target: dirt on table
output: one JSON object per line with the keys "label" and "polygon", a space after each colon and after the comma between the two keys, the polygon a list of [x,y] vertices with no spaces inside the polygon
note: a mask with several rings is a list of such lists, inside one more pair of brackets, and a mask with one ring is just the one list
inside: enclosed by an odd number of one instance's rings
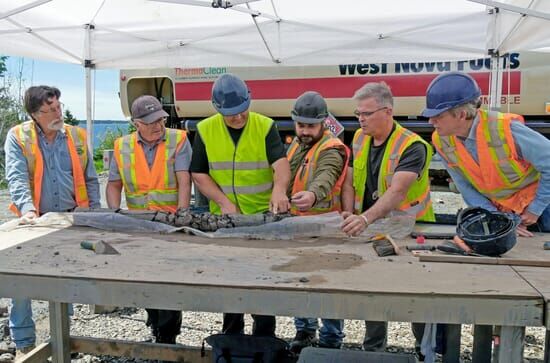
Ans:
{"label": "dirt on table", "polygon": [[319,269],[328,270],[346,270],[363,263],[363,258],[359,255],[347,253],[325,253],[309,250],[305,250],[303,251],[298,251],[295,255],[296,257],[292,260],[284,264],[274,266],[270,269],[274,271],[291,272],[309,272],[318,271]]}

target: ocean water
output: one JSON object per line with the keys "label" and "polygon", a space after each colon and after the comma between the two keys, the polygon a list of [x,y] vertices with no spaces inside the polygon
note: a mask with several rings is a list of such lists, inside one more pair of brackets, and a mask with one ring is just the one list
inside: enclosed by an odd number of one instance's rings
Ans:
{"label": "ocean water", "polygon": [[[93,122],[93,141],[94,149],[98,148],[101,144],[104,139],[109,136],[110,133],[117,136],[120,135],[124,135],[128,134],[128,128],[130,125],[127,121],[123,120],[97,120]],[[79,121],[79,126],[86,129],[86,120],[82,121]]]}

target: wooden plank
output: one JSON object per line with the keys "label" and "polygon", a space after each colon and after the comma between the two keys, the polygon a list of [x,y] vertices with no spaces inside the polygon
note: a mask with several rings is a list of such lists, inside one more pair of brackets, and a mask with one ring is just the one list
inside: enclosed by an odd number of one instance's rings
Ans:
{"label": "wooden plank", "polygon": [[513,363],[522,362],[523,358],[523,350],[524,346],[523,343],[525,336],[525,327],[509,326],[502,326],[500,329],[500,343],[498,349],[495,350],[496,354],[496,362],[501,363]]}
{"label": "wooden plank", "polygon": [[517,274],[527,281],[538,293],[542,296],[545,303],[545,320],[544,324],[548,330],[550,327],[550,269],[537,267],[530,267],[518,266],[513,268]]}
{"label": "wooden plank", "polygon": [[42,343],[36,347],[28,353],[22,357],[18,357],[17,360],[18,363],[42,363],[46,362],[51,355],[51,347],[50,343]]}
{"label": "wooden plank", "polygon": [[[0,273],[57,277],[69,276],[74,278],[151,283],[168,283],[207,286],[215,285],[242,288],[254,288],[279,290],[296,289],[310,291],[338,292],[470,295],[488,294],[505,297],[521,297],[533,295],[531,287],[511,270],[500,266],[469,266],[454,264],[428,264],[420,262],[409,255],[383,258],[373,257],[374,251],[361,240],[346,240],[316,239],[305,241],[290,241],[198,240],[188,236],[145,235],[102,232],[88,228],[75,230],[71,228],[46,235],[24,243],[20,249],[11,248],[0,254]],[[96,255],[79,247],[79,242],[84,239],[93,240],[102,239],[111,243],[120,251],[122,255],[112,256]],[[481,274],[487,277],[481,282],[486,288],[470,283]],[[376,280],[364,276],[377,276]]]}
{"label": "wooden plank", "polygon": [[104,339],[80,337],[71,336],[71,351],[89,354],[114,356],[119,357],[128,357],[153,360],[157,359],[161,361],[173,361],[195,363],[207,363],[211,362],[211,349],[204,349],[204,357],[201,353],[201,348],[179,345],[164,344],[140,342],[134,342],[112,339]]}
{"label": "wooden plank", "polygon": [[520,266],[545,267],[550,267],[550,261],[536,260],[527,260],[511,258],[484,257],[472,256],[449,255],[435,254],[418,254],[417,256],[420,262],[437,262],[458,263],[484,265],[497,265]]}
{"label": "wooden plank", "polygon": [[50,331],[51,341],[52,363],[71,363],[70,352],[69,320],[68,309],[68,303],[53,302],[49,302],[49,309]]}
{"label": "wooden plank", "polygon": [[[301,289],[243,288],[228,286],[193,286],[178,284],[167,284],[119,281],[110,281],[63,278],[55,278],[14,275],[4,279],[0,274],[0,296],[31,296],[37,299],[84,303],[92,303],[125,306],[147,307],[174,310],[268,314],[283,316],[322,316],[326,318],[334,318],[385,321],[400,321],[521,325],[528,326],[541,326],[543,319],[543,303],[538,293],[507,297],[492,292],[493,286],[485,284],[483,280],[473,284],[473,288],[481,290],[479,294],[452,295],[431,293],[374,293],[366,291],[362,293],[341,291],[336,293],[330,290],[305,291]],[[486,270],[479,269],[479,273],[485,277]]]}

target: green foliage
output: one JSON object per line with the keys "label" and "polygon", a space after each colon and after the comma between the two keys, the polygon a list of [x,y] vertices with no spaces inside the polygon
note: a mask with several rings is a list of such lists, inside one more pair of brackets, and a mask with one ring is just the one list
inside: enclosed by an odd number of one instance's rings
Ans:
{"label": "green foliage", "polygon": [[[5,173],[5,161],[4,146],[8,132],[12,127],[21,122],[21,115],[24,115],[22,104],[19,102],[17,97],[10,93],[11,83],[9,79],[4,78],[2,84],[0,84],[0,188],[6,188]],[[0,59],[0,76],[4,76],[7,69],[5,62],[7,57],[2,56]]]}
{"label": "green foliage", "polygon": [[8,57],[6,56],[0,56],[0,77],[2,77],[4,76],[6,71],[7,71],[6,61]]}
{"label": "green foliage", "polygon": [[78,126],[79,122],[73,115],[69,109],[65,109],[63,117],[64,117],[64,123],[67,124],[74,126]]}
{"label": "green foliage", "polygon": [[103,170],[103,150],[110,150],[114,149],[114,144],[115,140],[124,135],[123,130],[118,126],[115,132],[110,130],[105,133],[102,140],[100,145],[94,151],[94,164],[97,171]]}

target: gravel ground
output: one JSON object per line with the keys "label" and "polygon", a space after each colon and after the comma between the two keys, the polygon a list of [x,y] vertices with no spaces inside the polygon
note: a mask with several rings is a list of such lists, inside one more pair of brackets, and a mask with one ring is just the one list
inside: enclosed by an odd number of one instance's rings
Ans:
{"label": "gravel ground", "polygon": [[[76,335],[140,341],[151,341],[152,337],[149,329],[145,326],[146,314],[143,309],[131,308],[120,309],[110,314],[93,314],[88,305],[74,304],[74,315],[71,320],[71,334]],[[178,343],[194,346],[200,346],[204,338],[211,334],[217,333],[221,327],[222,315],[218,313],[188,312],[183,312],[183,324],[182,331],[178,338]],[[395,322],[389,323],[388,345],[387,352],[413,352],[414,340],[409,323]],[[526,328],[525,362],[543,362],[545,328]],[[463,206],[462,198],[458,194],[438,192],[433,192],[432,196],[436,213],[454,213]],[[48,315],[48,303],[41,301],[33,301],[33,312],[37,328],[37,337],[38,343],[47,341],[49,328]],[[344,323],[346,336],[344,342],[345,347],[351,349],[360,349],[364,331],[364,325],[362,321],[348,320]],[[462,358],[464,362],[471,362],[472,340],[472,326],[465,324],[462,328]],[[292,319],[288,317],[277,317],[277,336],[289,340],[294,336],[295,332]],[[72,361],[78,363],[101,362],[145,362],[141,360],[83,355]],[[0,190],[0,223],[12,218],[6,208],[9,201],[9,197],[6,191]],[[7,317],[0,317],[0,335],[4,332],[3,326],[7,325]],[[246,331],[251,332],[251,317],[246,316]],[[9,300],[0,298],[0,306],[6,306]],[[9,361],[10,356],[0,356],[0,362]],[[9,335],[2,338],[5,344],[10,344]]]}

